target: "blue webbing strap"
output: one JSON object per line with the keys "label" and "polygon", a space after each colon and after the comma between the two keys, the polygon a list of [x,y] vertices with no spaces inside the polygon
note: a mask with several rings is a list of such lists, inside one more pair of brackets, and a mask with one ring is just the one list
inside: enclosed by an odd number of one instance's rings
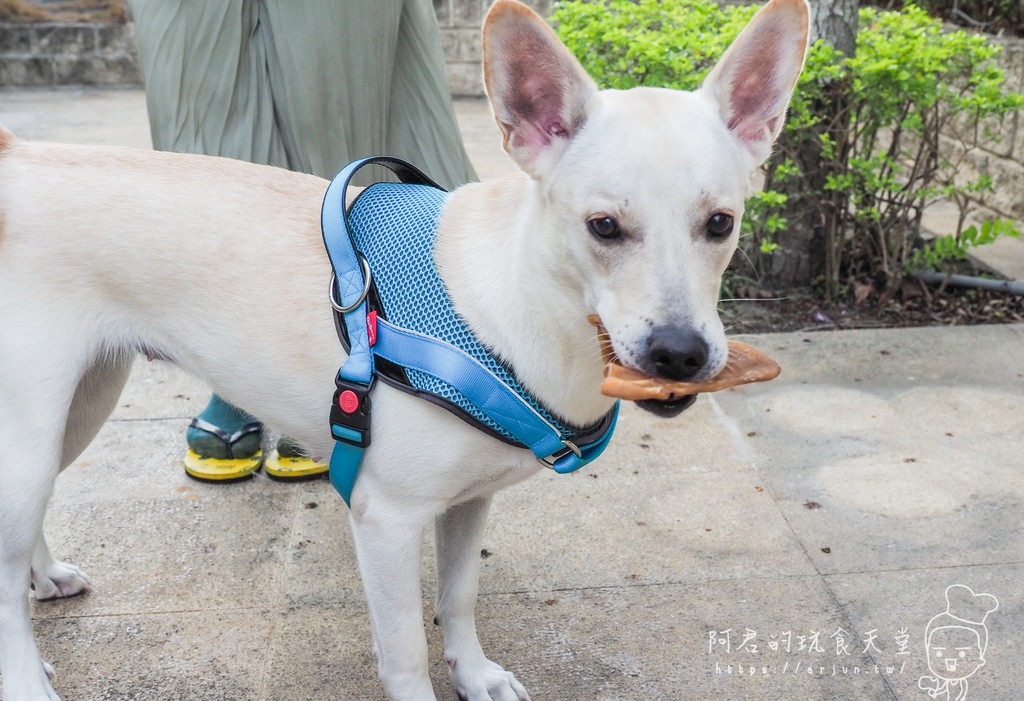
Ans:
{"label": "blue webbing strap", "polygon": [[370,282],[363,277],[363,263],[355,248],[346,218],[345,193],[354,174],[362,167],[374,163],[389,168],[404,182],[437,186],[412,166],[398,159],[387,157],[372,157],[353,162],[340,172],[328,187],[322,209],[323,238],[337,279],[337,305],[346,309],[343,317],[350,344],[349,356],[339,371],[331,414],[332,434],[336,441],[330,462],[330,480],[348,505],[363,454],[370,443],[370,393],[374,377],[374,353],[401,366],[431,374],[455,387],[494,421],[542,459],[554,458],[550,465],[558,473],[571,472],[593,460],[604,450],[613,432],[617,413],[609,422],[607,430],[596,440],[585,446],[570,446],[562,438],[559,430],[547,421],[522,397],[464,351],[443,341],[394,326],[383,320],[377,321],[377,337],[371,352],[367,320],[367,303],[364,297]]}
{"label": "blue webbing strap", "polygon": [[[373,157],[355,161],[346,166],[331,182],[325,194],[322,209],[322,230],[324,242],[335,274],[337,299],[340,306],[351,309],[343,317],[350,344],[349,354],[336,379],[337,388],[331,407],[331,429],[335,442],[330,461],[329,474],[332,484],[348,505],[363,454],[370,443],[370,390],[374,376],[373,354],[370,350],[365,293],[369,285],[348,227],[346,216],[345,196],[354,174],[366,165],[376,163],[390,169],[403,181],[434,185],[427,177],[402,160],[385,157]],[[345,394],[351,403],[343,408],[343,398]],[[358,415],[361,421],[348,421],[354,415]]]}
{"label": "blue webbing strap", "polygon": [[[460,349],[443,341],[395,326],[383,320],[377,320],[377,339],[373,352],[402,367],[428,373],[459,389],[462,394],[504,430],[529,447],[537,458],[547,458],[568,449],[559,430],[542,417],[532,406],[485,367]],[[596,442],[581,448],[582,458],[571,451],[555,460],[552,466],[556,472],[568,472],[577,469],[597,456],[592,452],[602,441],[606,444],[615,425],[613,419],[608,428]],[[586,449],[593,455],[588,460]]]}

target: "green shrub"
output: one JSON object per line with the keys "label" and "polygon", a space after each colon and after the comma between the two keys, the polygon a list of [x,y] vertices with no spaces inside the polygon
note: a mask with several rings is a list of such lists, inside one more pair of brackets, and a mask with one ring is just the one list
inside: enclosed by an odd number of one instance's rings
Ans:
{"label": "green shrub", "polygon": [[688,90],[696,89],[705,75],[757,10],[756,6],[721,6],[706,0],[667,1],[657,0],[607,0],[603,2],[562,2],[557,4],[551,18],[561,39],[602,88],[626,89],[643,85]]}
{"label": "green shrub", "polygon": [[[950,233],[956,242],[974,196],[993,187],[988,177],[969,174],[961,161],[948,161],[939,150],[940,138],[953,138],[968,150],[983,138],[992,138],[984,126],[1024,105],[1024,96],[1003,91],[1003,73],[993,62],[1000,48],[966,31],[949,32],[919,9],[910,5],[898,13],[861,8],[856,56],[846,58],[820,41],[812,46],[789,113],[785,134],[775,158],[765,167],[765,190],[749,202],[743,246],[760,271],[765,269],[776,248],[775,235],[792,224],[791,218],[828,223],[814,245],[824,248],[812,254],[831,263],[817,273],[831,291],[856,280],[869,280],[891,291],[897,288],[919,243],[921,215],[926,205],[942,197],[961,206],[960,228]],[[709,0],[604,0],[600,2],[561,2],[551,18],[558,34],[602,87],[627,88],[642,85],[693,90],[757,9],[752,6],[719,6]],[[797,153],[811,139],[828,177],[813,179],[799,167]],[[819,204],[794,212],[788,194],[823,191]],[[997,234],[1016,234],[1009,222],[988,227]],[[845,105],[842,115],[816,109],[816,105]]]}
{"label": "green shrub", "polygon": [[957,237],[952,234],[940,236],[918,248],[911,256],[905,269],[909,273],[921,270],[944,270],[957,261],[965,260],[971,248],[989,244],[1001,236],[1018,237],[1019,233],[1010,222],[1003,220],[985,221],[980,228],[973,225],[961,231]]}

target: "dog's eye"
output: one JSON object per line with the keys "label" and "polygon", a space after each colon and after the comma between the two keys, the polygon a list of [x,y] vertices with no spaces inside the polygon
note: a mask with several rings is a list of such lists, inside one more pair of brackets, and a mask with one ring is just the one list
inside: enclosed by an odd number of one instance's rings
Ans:
{"label": "dog's eye", "polygon": [[600,216],[587,221],[588,228],[592,235],[600,239],[607,240],[612,240],[621,237],[622,233],[618,223],[614,218],[605,216]]}
{"label": "dog's eye", "polygon": [[708,221],[706,226],[706,230],[709,236],[713,238],[725,238],[731,234],[734,226],[734,219],[731,215],[719,212],[713,215]]}

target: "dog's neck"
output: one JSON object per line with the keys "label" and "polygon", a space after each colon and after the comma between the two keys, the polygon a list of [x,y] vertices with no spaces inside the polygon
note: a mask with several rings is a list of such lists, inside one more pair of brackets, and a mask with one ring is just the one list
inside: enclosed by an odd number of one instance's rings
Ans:
{"label": "dog's neck", "polygon": [[595,329],[589,324],[578,277],[557,249],[559,238],[549,231],[535,181],[519,174],[496,180],[463,186],[451,195],[440,222],[435,254],[439,272],[456,307],[478,339],[513,370],[518,380],[544,405],[565,422],[579,426],[590,425],[608,412],[615,401],[599,394],[604,369]]}

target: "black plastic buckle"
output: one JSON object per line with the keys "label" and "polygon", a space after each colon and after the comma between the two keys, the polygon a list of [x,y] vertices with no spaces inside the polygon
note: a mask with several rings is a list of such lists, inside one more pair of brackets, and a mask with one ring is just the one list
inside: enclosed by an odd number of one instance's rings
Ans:
{"label": "black plastic buckle", "polygon": [[370,444],[370,395],[376,380],[375,375],[369,385],[347,380],[338,375],[336,379],[336,389],[331,406],[330,417],[332,436],[337,440],[362,448],[367,448]]}

